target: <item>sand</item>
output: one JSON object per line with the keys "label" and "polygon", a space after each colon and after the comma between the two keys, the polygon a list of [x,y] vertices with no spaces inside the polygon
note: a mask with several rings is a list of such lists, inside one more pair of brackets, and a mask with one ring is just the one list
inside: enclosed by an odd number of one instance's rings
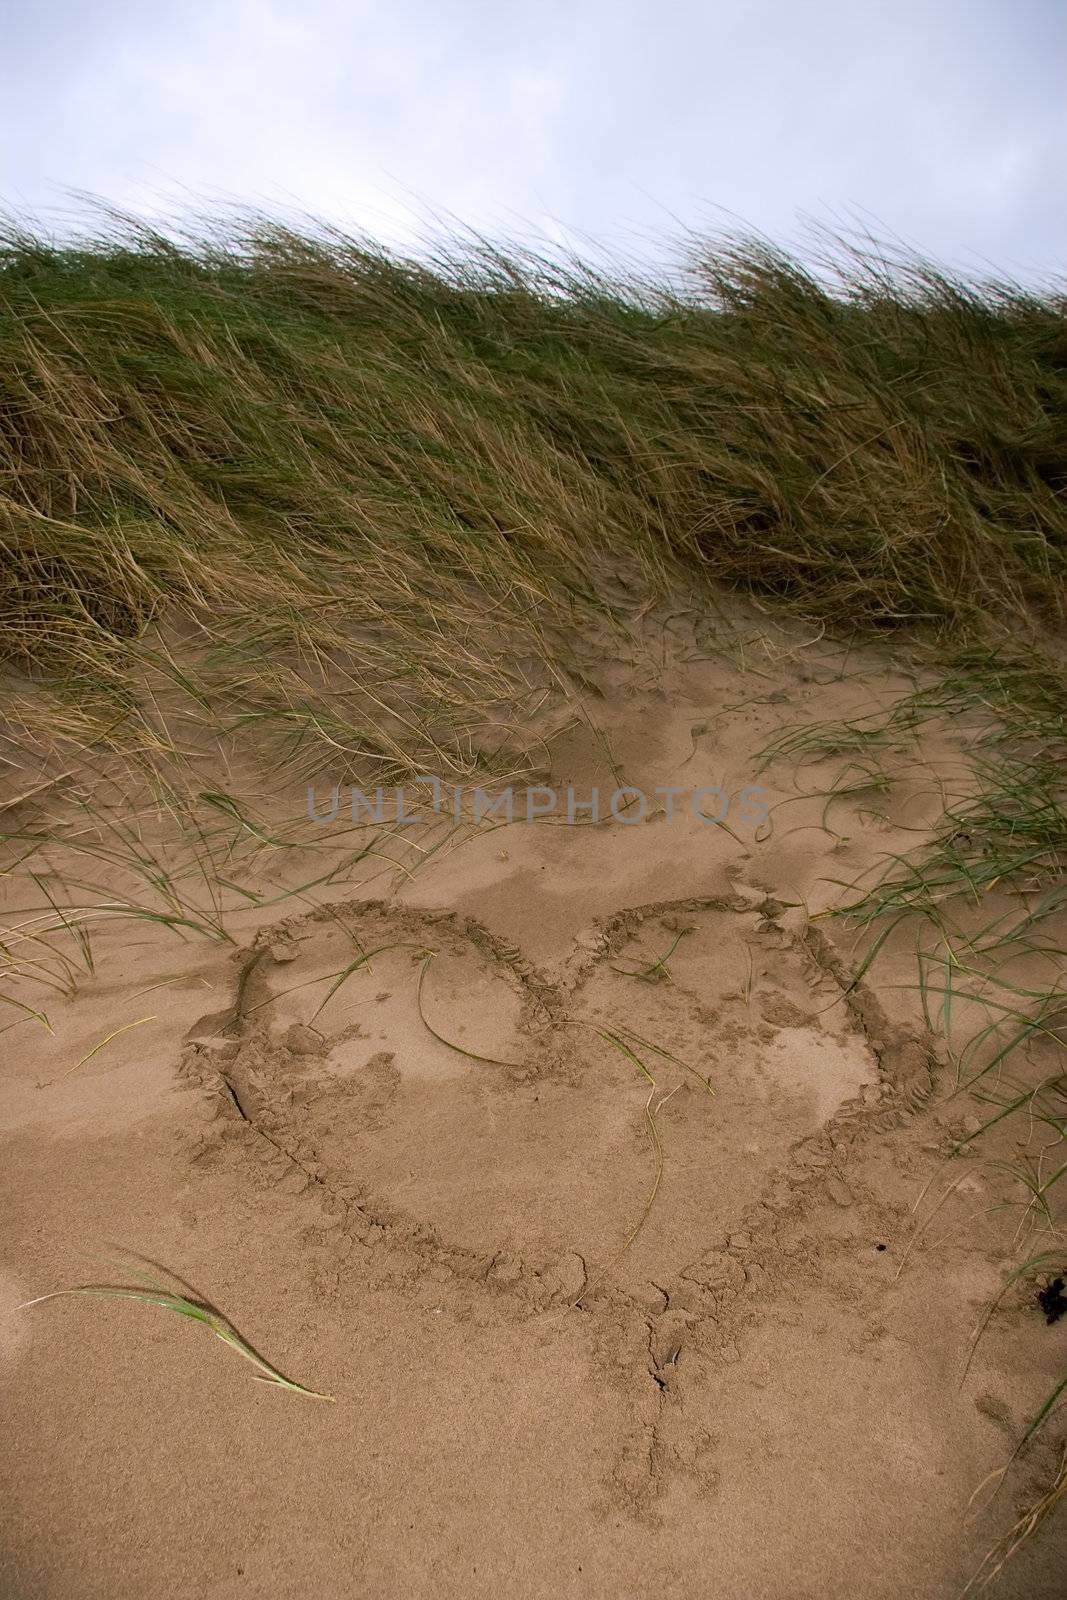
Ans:
{"label": "sand", "polygon": [[[0,1289],[3,1427],[1,1591],[7,1597],[199,1597],[624,1596],[886,1600],[955,1597],[1056,1463],[1052,1435],[1032,1449],[992,1499],[973,1492],[1000,1467],[1065,1364],[1067,1321],[1050,1328],[1024,1294],[1008,1295],[964,1373],[972,1333],[1019,1245],[1008,1185],[985,1150],[944,1165],[975,1107],[957,1094],[914,992],[913,940],[890,941],[882,962],[855,987],[856,935],[821,914],[891,852],[915,849],[941,812],[937,781],[965,785],[964,734],[948,729],[882,755],[894,789],[825,800],[850,756],[757,765],[767,741],[798,722],[845,717],[902,691],[890,659],[760,624],[742,659],[705,652],[678,622],[647,617],[637,662],[605,662],[541,777],[561,791],[665,786],[765,786],[773,823],[758,829],[731,811],[728,831],[676,813],[569,827],[559,817],[453,832],[444,821],[391,836],[332,882],[285,897],[353,852],[350,830],[304,823],[293,849],[254,848],[240,880],[262,897],[226,919],[233,945],[115,917],[94,933],[94,975],[48,1006],[54,1034],[26,1021],[0,1035],[4,1240]],[[64,1298],[15,1312],[22,1300],[77,1283],[124,1280],[115,1255],[177,1273],[287,1376],[335,1397],[331,1405],[268,1387],[202,1327],[130,1302]],[[1040,1600],[1063,1594],[1063,1519],[1042,1529],[997,1580],[996,1594]],[[299,817],[303,790],[248,773],[260,815]],[[180,858],[162,820],[140,819],[145,846]],[[82,828],[60,785],[50,799],[52,824]],[[9,880],[6,925],[26,917],[26,882]],[[40,781],[30,769],[10,779],[14,795]],[[7,814],[28,826],[40,796]],[[357,952],[379,952],[337,982]]]}

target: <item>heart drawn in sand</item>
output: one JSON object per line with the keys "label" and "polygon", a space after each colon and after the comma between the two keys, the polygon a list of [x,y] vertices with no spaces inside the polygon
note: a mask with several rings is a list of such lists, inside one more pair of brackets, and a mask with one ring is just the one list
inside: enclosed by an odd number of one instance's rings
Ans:
{"label": "heart drawn in sand", "polygon": [[582,935],[555,970],[540,970],[481,924],[457,915],[364,900],[322,909],[267,930],[241,956],[232,1005],[191,1029],[182,1069],[216,1097],[220,1114],[201,1151],[239,1138],[270,1180],[314,1193],[364,1239],[388,1235],[429,1260],[548,1302],[581,1299],[602,1285],[637,1297],[678,1277],[721,1272],[721,1245],[756,1205],[784,1206],[798,1187],[837,1183],[829,1134],[842,1123],[891,1115],[901,1091],[872,1047],[861,995],[847,1004],[830,956],[775,921],[775,907],[739,900],[691,900],[624,910]]}

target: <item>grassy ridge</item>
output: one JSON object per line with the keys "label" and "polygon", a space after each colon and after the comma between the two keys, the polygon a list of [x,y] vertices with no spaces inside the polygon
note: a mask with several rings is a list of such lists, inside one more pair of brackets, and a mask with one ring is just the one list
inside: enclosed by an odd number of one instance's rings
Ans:
{"label": "grassy ridge", "polygon": [[[490,710],[514,712],[531,688],[529,661],[552,674],[582,616],[664,591],[674,576],[736,585],[834,623],[962,625],[1027,609],[1062,619],[1067,561],[1067,324],[1061,303],[1000,284],[974,289],[915,261],[890,265],[877,254],[839,255],[834,281],[755,241],[694,250],[683,290],[612,280],[583,267],[475,248],[427,263],[401,261],[347,238],[301,236],[265,222],[182,247],[131,225],[90,246],[60,248],[14,233],[0,254],[0,655],[51,687],[24,703],[36,737],[153,743],[133,687],[148,667],[169,677],[213,725],[221,714],[296,745],[393,763],[463,762],[468,732]],[[173,661],[153,621],[187,617],[203,647]]]}

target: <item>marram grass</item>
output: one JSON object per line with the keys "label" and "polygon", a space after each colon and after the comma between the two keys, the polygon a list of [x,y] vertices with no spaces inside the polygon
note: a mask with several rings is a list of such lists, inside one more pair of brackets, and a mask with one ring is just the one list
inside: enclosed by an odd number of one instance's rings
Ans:
{"label": "marram grass", "polygon": [[14,227],[0,243],[0,654],[12,674],[5,703],[13,739],[52,751],[120,750],[151,767],[181,764],[186,733],[226,729],[307,774],[470,769],[472,733],[490,713],[517,728],[532,697],[566,682],[577,621],[612,618],[676,585],[727,584],[835,625],[967,629],[993,618],[1063,620],[1067,553],[1067,326],[1062,298],[1001,283],[965,284],[920,261],[839,247],[832,267],[818,271],[760,241],[693,242],[671,287],[475,243],[411,261],[325,230],[303,234],[257,217],[175,243],[133,223],[110,222],[97,242],[57,245]]}

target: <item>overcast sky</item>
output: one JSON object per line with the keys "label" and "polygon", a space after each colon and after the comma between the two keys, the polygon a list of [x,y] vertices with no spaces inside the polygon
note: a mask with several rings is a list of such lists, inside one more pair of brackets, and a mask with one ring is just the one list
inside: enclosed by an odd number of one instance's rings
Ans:
{"label": "overcast sky", "polygon": [[30,0],[0,0],[1,103],[7,124],[0,154],[0,200],[8,210],[35,212],[53,226],[70,187],[143,211],[211,198],[308,210],[398,242],[412,237],[412,214],[434,208],[490,233],[567,230],[640,255],[679,227],[722,226],[726,213],[784,242],[796,240],[802,213],[825,219],[861,212],[941,260],[979,270],[984,262],[1029,279],[1067,271],[1067,3],[1063,0],[529,0]]}

